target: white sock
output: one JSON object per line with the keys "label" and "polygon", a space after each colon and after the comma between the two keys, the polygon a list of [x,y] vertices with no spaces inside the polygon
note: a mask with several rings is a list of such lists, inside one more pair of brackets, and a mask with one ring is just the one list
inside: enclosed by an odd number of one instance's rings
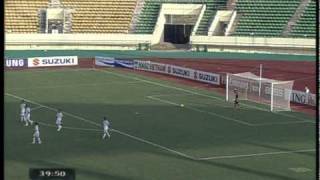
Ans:
{"label": "white sock", "polygon": [[105,132],[102,138],[105,139],[106,135],[106,134]]}

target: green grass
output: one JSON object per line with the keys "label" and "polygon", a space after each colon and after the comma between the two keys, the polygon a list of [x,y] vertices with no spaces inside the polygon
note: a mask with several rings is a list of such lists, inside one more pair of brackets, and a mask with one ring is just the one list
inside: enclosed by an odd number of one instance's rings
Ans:
{"label": "green grass", "polygon": [[[296,112],[271,113],[253,108],[258,105],[248,103],[239,110],[233,110],[232,104],[224,102],[224,97],[210,91],[197,89],[114,69],[102,70],[72,70],[63,69],[54,71],[25,71],[5,72],[5,141],[5,180],[12,180],[28,179],[28,168],[37,167],[69,167],[75,169],[77,180],[159,180],[167,179],[182,180],[209,180],[213,179],[226,180],[304,180],[315,179],[315,123],[305,122],[310,121],[315,122],[315,119],[304,114]],[[64,123],[65,128],[59,133],[52,126],[55,122],[55,112],[45,107],[34,110],[31,115],[31,119],[44,123],[40,128],[43,145],[31,145],[33,129],[29,127],[25,127],[19,121],[19,104],[21,100],[17,97],[22,97],[33,102],[31,108],[39,107],[36,103],[55,108],[61,108],[65,112]],[[101,139],[102,133],[91,129],[100,130],[101,119],[104,115],[108,116],[112,123],[112,128],[131,135],[126,136],[115,131],[111,132],[111,139],[105,141]],[[305,172],[293,171],[292,168],[305,168]],[[297,150],[309,150],[306,152],[288,152]],[[214,157],[210,160],[200,160],[205,157]],[[89,130],[73,129],[66,128],[83,128]],[[169,151],[165,148],[171,149],[180,153]],[[259,108],[268,109],[260,104]],[[179,106],[184,103],[184,107]],[[187,158],[182,154],[192,158]]]}

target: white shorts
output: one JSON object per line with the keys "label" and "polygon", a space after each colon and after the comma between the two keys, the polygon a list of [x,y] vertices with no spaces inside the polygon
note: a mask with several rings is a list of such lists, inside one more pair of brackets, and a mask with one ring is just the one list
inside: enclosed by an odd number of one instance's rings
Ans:
{"label": "white shorts", "polygon": [[20,115],[23,116],[25,116],[25,112],[23,111],[21,111]]}
{"label": "white shorts", "polygon": [[30,120],[30,114],[26,114],[28,115],[25,115],[25,119],[28,120]]}
{"label": "white shorts", "polygon": [[40,136],[40,132],[36,132],[32,135],[36,138],[39,138]]}
{"label": "white shorts", "polygon": [[62,120],[56,120],[56,125],[62,125]]}
{"label": "white shorts", "polygon": [[109,127],[108,129],[108,127],[104,127],[104,132],[108,132]]}

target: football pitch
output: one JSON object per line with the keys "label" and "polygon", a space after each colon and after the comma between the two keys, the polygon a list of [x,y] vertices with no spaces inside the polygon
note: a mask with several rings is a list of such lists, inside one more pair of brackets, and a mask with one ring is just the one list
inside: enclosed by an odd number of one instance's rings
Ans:
{"label": "football pitch", "polygon": [[[5,180],[17,180],[28,179],[29,168],[43,167],[56,168],[75,168],[77,180],[266,180],[306,180],[315,179],[316,164],[315,139],[315,118],[298,112],[270,113],[267,106],[240,101],[240,109],[234,110],[233,104],[225,102],[225,97],[211,91],[178,84],[116,69],[58,69],[48,70],[5,71]],[[41,145],[32,145],[33,127],[26,127],[20,122],[19,107],[21,99],[25,99],[31,106],[31,119],[40,123]],[[105,115],[111,122],[111,139],[102,140],[102,119]],[[58,133],[55,124],[55,116],[57,108],[61,108],[64,114],[62,131]]]}

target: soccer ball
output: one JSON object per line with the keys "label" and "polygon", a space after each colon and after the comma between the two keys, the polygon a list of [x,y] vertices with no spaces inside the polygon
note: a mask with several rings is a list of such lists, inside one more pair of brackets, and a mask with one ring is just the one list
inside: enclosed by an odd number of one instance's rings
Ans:
{"label": "soccer ball", "polygon": [[180,104],[181,107],[184,107],[184,104]]}

